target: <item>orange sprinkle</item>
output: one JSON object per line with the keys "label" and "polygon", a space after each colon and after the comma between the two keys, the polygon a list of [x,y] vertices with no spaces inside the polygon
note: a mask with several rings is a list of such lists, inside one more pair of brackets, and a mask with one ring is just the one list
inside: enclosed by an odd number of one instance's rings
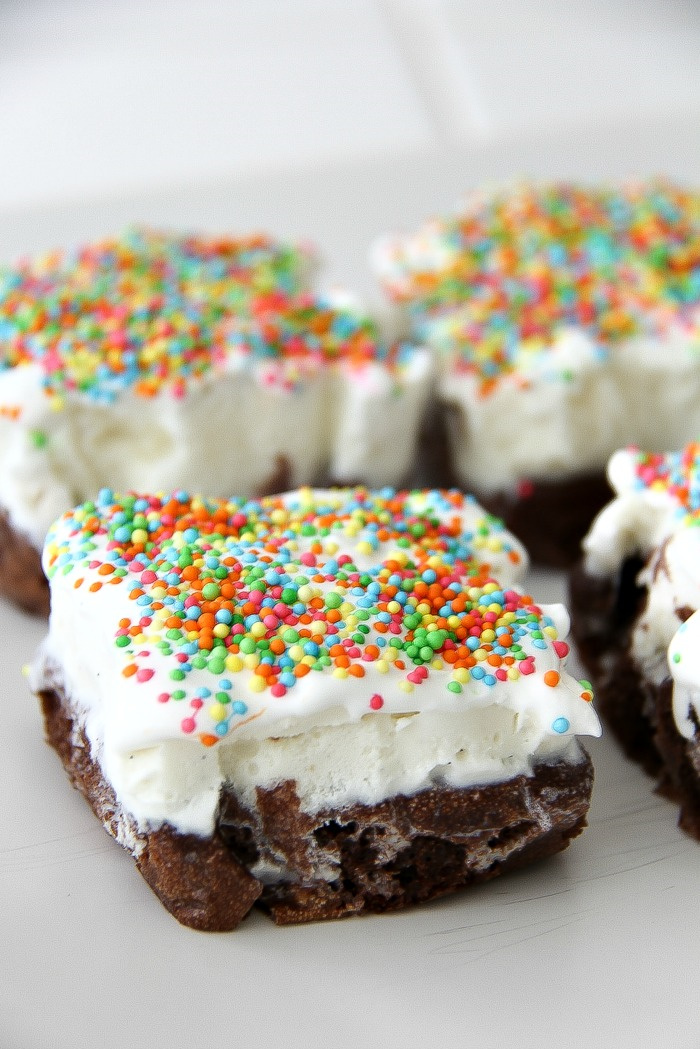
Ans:
{"label": "orange sprinkle", "polygon": [[560,676],[558,672],[553,670],[549,670],[544,675],[544,683],[551,687],[555,687],[560,681]]}

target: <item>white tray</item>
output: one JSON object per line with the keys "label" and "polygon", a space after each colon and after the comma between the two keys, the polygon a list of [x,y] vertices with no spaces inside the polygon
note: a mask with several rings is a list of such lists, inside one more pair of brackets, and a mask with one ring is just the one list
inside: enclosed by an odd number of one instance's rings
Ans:
{"label": "white tray", "polygon": [[[550,1047],[689,1047],[698,1045],[697,975],[700,970],[700,846],[677,830],[675,807],[654,794],[651,782],[606,739],[591,743],[597,778],[588,831],[559,857],[450,899],[403,914],[281,929],[255,913],[232,935],[199,934],[178,926],[152,895],[128,856],[105,834],[80,796],[70,788],[56,755],[43,743],[39,712],[21,671],[43,634],[43,624],[0,604],[2,682],[0,748],[0,972],[0,1048],[5,1049],[100,1047],[104,1049],[199,1049],[215,1045],[348,1049],[406,1049],[444,1043],[472,1047]],[[248,230],[253,227],[314,236],[329,254],[332,273],[369,290],[363,254],[372,235],[448,204],[465,183],[463,159],[454,155],[432,164],[413,158],[321,172],[314,180],[300,173],[217,187],[165,191],[157,196],[8,216],[0,236],[1,255],[114,230],[135,219],[182,226]],[[643,153],[614,154],[615,142],[601,143],[618,160],[597,172],[578,143],[555,150],[543,162],[534,143],[519,159],[519,169],[548,174],[566,173],[566,157],[578,154],[583,175],[622,174],[630,155],[643,175]],[[561,575],[536,572],[529,586],[539,601],[564,597]],[[486,149],[479,161],[480,174],[504,175],[504,160]],[[675,167],[691,171],[697,156],[675,152]]]}

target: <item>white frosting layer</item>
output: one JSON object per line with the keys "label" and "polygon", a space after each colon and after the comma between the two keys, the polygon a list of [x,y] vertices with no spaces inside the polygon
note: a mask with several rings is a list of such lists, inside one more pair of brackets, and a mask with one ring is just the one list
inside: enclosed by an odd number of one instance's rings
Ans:
{"label": "white frosting layer", "polygon": [[[183,736],[182,719],[191,709],[184,703],[158,701],[159,694],[171,692],[173,660],[163,655],[145,629],[130,659],[154,672],[146,684],[124,674],[126,656],[113,642],[119,620],[136,612],[125,587],[105,585],[91,593],[90,583],[106,579],[100,572],[106,538],[95,534],[90,565],[80,564],[81,587],[75,589],[75,575],[56,570],[51,579],[52,608],[48,638],[32,673],[36,689],[58,682],[68,695],[92,749],[126,814],[140,829],[168,822],[181,831],[207,835],[213,827],[221,785],[230,782],[243,798],[253,799],[255,788],[294,778],[304,807],[309,811],[358,801],[371,804],[398,793],[411,793],[440,782],[460,786],[499,781],[530,772],[537,762],[580,759],[575,733],[599,735],[599,723],[591,704],[582,697],[582,686],[565,671],[568,617],[561,605],[542,610],[544,635],[523,637],[520,644],[533,666],[515,680],[467,681],[457,693],[446,687],[455,680],[453,668],[440,658],[432,660],[425,681],[411,684],[412,663],[401,669],[367,661],[363,676],[338,678],[332,671],[307,673],[281,698],[256,688],[254,669],[246,665],[233,674],[233,700],[244,700],[245,710],[217,746],[205,747],[193,736]],[[490,561],[493,575],[505,589],[521,577],[527,561],[517,541],[498,530],[474,535],[475,554]],[[364,552],[362,532],[334,537],[333,557],[352,556],[360,573],[401,554],[392,543],[383,543],[374,553]],[[187,678],[188,695],[218,687],[209,669],[192,669]],[[464,531],[472,534],[485,519],[477,503],[465,502],[459,511]],[[52,534],[53,549],[72,543],[71,521],[65,517]],[[213,731],[217,715],[209,711],[210,700],[202,706],[200,729]],[[297,556],[311,549],[313,539],[298,536]],[[419,514],[427,505],[421,494],[410,503]],[[328,582],[317,585],[321,597],[334,586]],[[373,709],[370,698],[381,695],[381,709]],[[324,493],[323,500],[343,499],[343,494]]]}
{"label": "white frosting layer", "polygon": [[27,364],[0,373],[0,506],[8,512],[12,524],[40,550],[50,523],[67,508],[82,501],[106,485],[122,491],[184,488],[226,497],[234,492],[246,496],[278,473],[280,456],[289,460],[292,484],[312,483],[326,469],[335,480],[360,480],[374,486],[401,482],[412,465],[419,419],[430,388],[431,370],[428,352],[416,347],[400,371],[392,372],[379,363],[356,364],[344,363],[308,371],[292,390],[270,380],[270,367],[252,366],[247,355],[231,353],[227,369],[190,382],[185,396],[177,400],[167,388],[147,400],[126,389],[112,405],[75,393],[69,393],[60,411],[42,391],[40,366]]}
{"label": "white frosting layer", "polygon": [[[625,342],[606,358],[601,356],[592,339],[582,330],[563,329],[552,346],[537,352],[522,348],[518,354],[518,371],[501,379],[485,396],[476,377],[452,369],[438,352],[438,390],[443,400],[456,408],[456,422],[452,419],[451,444],[454,466],[463,483],[471,483],[485,493],[514,488],[520,478],[551,481],[603,470],[614,449],[633,443],[655,450],[679,446],[700,431],[700,371],[694,349],[698,342],[681,332],[659,343],[639,338]],[[427,344],[441,349],[443,341],[438,325],[426,338]]]}
{"label": "white frosting layer", "polygon": [[697,720],[700,715],[700,612],[696,611],[674,634],[668,650],[668,661],[674,683],[673,690],[673,706],[674,718],[679,731],[684,737],[691,739],[695,736]]}
{"label": "white frosting layer", "polygon": [[646,604],[634,627],[631,640],[631,651],[644,676],[658,685],[671,674],[674,680],[674,715],[679,732],[691,739],[696,728],[689,718],[689,709],[700,710],[700,618],[696,613],[682,623],[689,610],[700,609],[700,529],[688,520],[666,488],[643,487],[636,479],[634,451],[622,450],[615,454],[609,464],[609,479],[617,495],[595,520],[584,542],[586,570],[591,574],[615,577],[627,557],[638,556],[647,560],[637,580],[647,591]]}
{"label": "white frosting layer", "polygon": [[639,485],[636,480],[634,450],[621,449],[613,455],[608,465],[608,478],[616,497],[597,515],[583,543],[586,570],[594,575],[614,576],[620,569],[624,560],[633,555],[645,558],[677,529],[679,506],[665,489],[655,489]]}

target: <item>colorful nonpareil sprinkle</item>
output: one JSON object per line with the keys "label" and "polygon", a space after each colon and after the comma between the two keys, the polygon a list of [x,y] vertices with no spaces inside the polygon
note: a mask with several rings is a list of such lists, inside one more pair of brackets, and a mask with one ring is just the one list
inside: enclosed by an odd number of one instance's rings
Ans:
{"label": "colorful nonpareil sprinkle", "polygon": [[386,290],[394,300],[408,305],[416,334],[449,354],[457,370],[477,376],[485,393],[502,377],[522,368],[529,354],[548,349],[563,329],[574,327],[590,335],[603,359],[614,344],[634,335],[661,336],[676,328],[700,342],[700,196],[663,182],[619,188],[590,189],[564,184],[518,188],[471,199],[458,217],[430,222],[414,236],[392,243],[382,274]]}
{"label": "colorful nonpareil sprinkle", "polygon": [[635,448],[628,449],[633,458],[634,484],[636,489],[662,493],[670,497],[677,505],[677,514],[687,523],[700,524],[700,442],[691,442],[679,451],[667,453],[657,453],[645,452]]}
{"label": "colorful nonpareil sprinkle", "polygon": [[[456,698],[464,691],[512,683],[535,673],[540,657],[555,666],[569,653],[551,618],[528,597],[493,579],[489,562],[516,565],[522,556],[499,520],[484,514],[471,499],[457,492],[369,492],[363,489],[302,491],[257,501],[212,501],[177,492],[168,496],[118,496],[109,490],[63,517],[50,532],[44,559],[50,577],[68,576],[64,584],[86,593],[86,600],[110,600],[107,591],[123,587],[122,616],[113,623],[114,644],[120,655],[121,674],[137,687],[154,677],[153,652],[168,666],[167,687],[158,692],[159,703],[182,705],[181,732],[210,746],[252,715],[250,693],[264,693],[271,704],[291,698],[306,675],[322,675],[337,682],[361,683],[371,666],[373,686],[367,687],[365,710],[378,712],[386,704],[380,681],[396,682],[403,693],[420,689],[439,671],[441,686]],[[560,674],[550,669],[544,679],[554,694]]]}
{"label": "colorful nonpareil sprinkle", "polygon": [[139,230],[68,253],[55,253],[0,272],[0,370],[33,363],[41,367],[43,389],[59,408],[68,392],[111,404],[125,389],[143,397],[153,397],[163,389],[182,397],[188,383],[229,367],[234,352],[264,371],[266,366],[285,364],[285,382],[293,384],[299,373],[340,360],[364,362],[380,357],[390,362],[401,355],[398,347],[391,352],[378,345],[376,327],[364,315],[304,291],[311,253],[306,249],[279,244],[264,236],[235,239],[172,236]]}

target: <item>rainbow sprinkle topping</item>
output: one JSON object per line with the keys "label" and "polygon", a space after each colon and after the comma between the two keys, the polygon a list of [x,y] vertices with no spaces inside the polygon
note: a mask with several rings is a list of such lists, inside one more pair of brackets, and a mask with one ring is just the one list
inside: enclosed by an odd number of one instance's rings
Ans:
{"label": "rainbow sprinkle topping", "polygon": [[112,403],[126,388],[141,397],[152,397],[165,389],[178,398],[184,395],[187,384],[226,367],[233,351],[257,366],[286,365],[285,381],[292,384],[299,373],[340,359],[359,363],[392,355],[378,345],[376,328],[367,318],[303,291],[311,253],[306,249],[279,244],[262,235],[238,239],[169,236],[137,229],[118,239],[106,240],[70,253],[55,253],[0,272],[0,371],[31,363],[41,366],[43,391],[60,408],[67,392],[76,391],[96,401]]}
{"label": "rainbow sprinkle topping", "polygon": [[691,442],[679,451],[664,453],[645,452],[633,447],[627,450],[633,457],[634,487],[637,491],[645,490],[667,494],[677,505],[677,516],[683,519],[684,523],[700,524],[700,442]]}
{"label": "rainbow sprinkle topping", "polygon": [[458,217],[431,222],[414,237],[394,245],[383,279],[388,295],[409,307],[415,335],[454,356],[456,370],[475,375],[486,394],[501,378],[516,371],[524,353],[549,348],[562,328],[575,327],[591,336],[603,359],[614,344],[633,335],[664,336],[672,327],[685,331],[700,346],[700,196],[662,181],[619,189],[586,189],[566,184],[516,188],[473,201]]}
{"label": "rainbow sprinkle topping", "polygon": [[[293,495],[253,501],[216,501],[186,495],[118,496],[108,490],[61,518],[49,532],[44,562],[50,578],[69,576],[64,583],[98,601],[114,587],[125,588],[122,617],[112,625],[123,676],[138,686],[154,678],[154,651],[168,668],[167,686],[157,697],[160,703],[181,707],[180,732],[211,746],[251,716],[251,691],[273,704],[285,701],[308,674],[360,682],[372,667],[372,681],[392,679],[402,692],[413,692],[440,671],[444,687],[457,699],[464,689],[512,683],[535,672],[536,660],[553,650],[561,660],[569,651],[550,618],[529,598],[493,579],[488,562],[517,566],[522,555],[500,521],[485,514],[472,499],[457,492],[370,492],[360,488],[317,493],[304,488]],[[380,687],[367,689],[366,710],[380,710],[385,701]],[[561,676],[552,668],[544,674],[545,685],[556,686]],[[559,717],[551,731],[567,732],[570,720]],[[189,685],[193,670],[199,684]],[[582,698],[592,698],[586,685]]]}

